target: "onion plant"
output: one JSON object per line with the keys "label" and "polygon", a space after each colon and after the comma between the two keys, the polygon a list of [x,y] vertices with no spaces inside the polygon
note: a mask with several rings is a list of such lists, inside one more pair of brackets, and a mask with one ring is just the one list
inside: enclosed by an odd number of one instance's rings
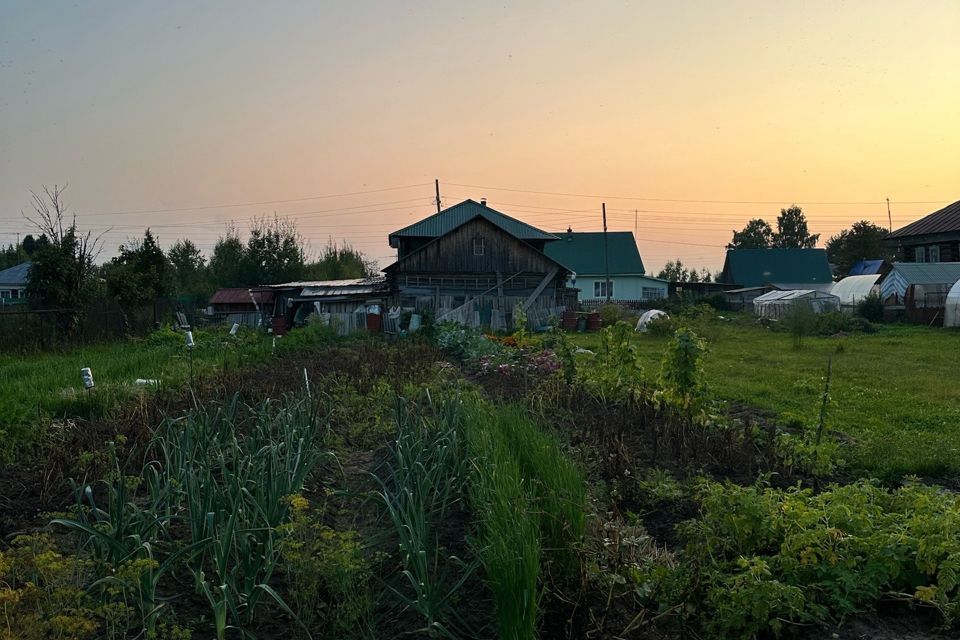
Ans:
{"label": "onion plant", "polygon": [[467,467],[456,407],[451,403],[432,406],[427,395],[425,411],[398,398],[396,410],[397,437],[392,447],[392,459],[388,464],[380,495],[399,541],[399,549],[403,570],[403,585],[393,588],[404,604],[417,612],[424,621],[424,633],[458,638],[458,630],[466,626],[451,605],[451,600],[476,568],[476,561],[467,561],[445,553],[440,537],[442,525],[448,514],[463,498]]}

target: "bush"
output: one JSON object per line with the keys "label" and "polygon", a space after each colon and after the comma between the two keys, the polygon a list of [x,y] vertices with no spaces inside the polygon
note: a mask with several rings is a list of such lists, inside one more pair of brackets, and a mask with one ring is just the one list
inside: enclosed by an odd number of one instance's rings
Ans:
{"label": "bush", "polygon": [[617,323],[619,321],[626,319],[627,313],[616,304],[605,304],[600,307],[599,311],[603,327],[604,326],[610,326]]}
{"label": "bush", "polygon": [[729,311],[731,308],[725,295],[721,293],[713,293],[701,299],[702,304],[707,305],[718,311]]}
{"label": "bush", "polygon": [[650,321],[647,325],[647,329],[646,333],[651,336],[658,337],[665,337],[672,336],[680,326],[679,320],[671,316],[661,316]]}
{"label": "bush", "polygon": [[856,315],[870,322],[883,322],[884,307],[881,299],[876,293],[872,293],[857,304]]}

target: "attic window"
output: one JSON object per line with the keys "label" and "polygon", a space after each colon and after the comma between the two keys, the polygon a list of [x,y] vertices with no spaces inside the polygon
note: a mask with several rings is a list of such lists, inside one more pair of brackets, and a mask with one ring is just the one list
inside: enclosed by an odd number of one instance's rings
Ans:
{"label": "attic window", "polygon": [[484,241],[483,237],[475,237],[473,240],[473,256],[484,256]]}

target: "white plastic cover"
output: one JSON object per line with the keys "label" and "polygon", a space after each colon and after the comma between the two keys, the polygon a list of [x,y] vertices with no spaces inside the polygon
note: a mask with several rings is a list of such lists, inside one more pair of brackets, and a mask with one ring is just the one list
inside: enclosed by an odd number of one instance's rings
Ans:
{"label": "white plastic cover", "polygon": [[868,275],[849,276],[842,279],[833,286],[831,293],[840,299],[840,304],[844,306],[855,306],[864,300],[873,291],[876,284],[880,278],[880,274],[872,274]]}
{"label": "white plastic cover", "polygon": [[795,303],[802,302],[809,305],[816,314],[831,311],[838,311],[840,307],[839,298],[834,295],[814,290],[775,290],[760,296],[754,300],[754,313],[760,317],[779,320],[785,316]]}
{"label": "white plastic cover", "polygon": [[947,295],[945,304],[944,319],[944,327],[960,327],[960,281],[954,283]]}
{"label": "white plastic cover", "polygon": [[636,324],[635,331],[640,332],[647,332],[647,325],[653,320],[662,317],[669,317],[667,313],[661,310],[652,309],[643,313]]}

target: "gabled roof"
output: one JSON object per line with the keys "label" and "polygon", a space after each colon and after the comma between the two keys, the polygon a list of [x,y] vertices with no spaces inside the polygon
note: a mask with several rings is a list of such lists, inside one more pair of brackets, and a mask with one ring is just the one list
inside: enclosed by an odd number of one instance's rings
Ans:
{"label": "gabled roof", "polygon": [[[604,232],[563,232],[555,234],[559,241],[548,243],[543,251],[550,257],[575,273],[595,275],[604,274],[606,270]],[[632,232],[607,232],[606,250],[609,257],[609,275],[643,275],[645,271],[639,251]]]}
{"label": "gabled roof", "polygon": [[888,239],[930,234],[960,232],[960,201],[957,201],[916,221],[889,234]]}
{"label": "gabled roof", "polygon": [[739,284],[744,287],[752,287],[766,284],[791,283],[791,286],[807,285],[803,288],[817,288],[809,286],[814,284],[827,285],[832,284],[832,273],[824,249],[778,249],[743,249],[727,251],[723,272],[723,282]]}
{"label": "gabled roof", "polygon": [[856,262],[851,268],[847,276],[855,276],[880,274],[884,268],[885,260],[881,259],[872,259],[870,260],[861,260]]}
{"label": "gabled roof", "polygon": [[15,285],[26,285],[28,280],[31,262],[25,262],[1,271],[0,272],[0,284]]}
{"label": "gabled roof", "polygon": [[390,246],[396,247],[398,237],[417,237],[436,238],[446,234],[477,217],[482,217],[516,238],[523,240],[557,240],[555,236],[475,201],[469,199],[390,234],[389,239]]}

